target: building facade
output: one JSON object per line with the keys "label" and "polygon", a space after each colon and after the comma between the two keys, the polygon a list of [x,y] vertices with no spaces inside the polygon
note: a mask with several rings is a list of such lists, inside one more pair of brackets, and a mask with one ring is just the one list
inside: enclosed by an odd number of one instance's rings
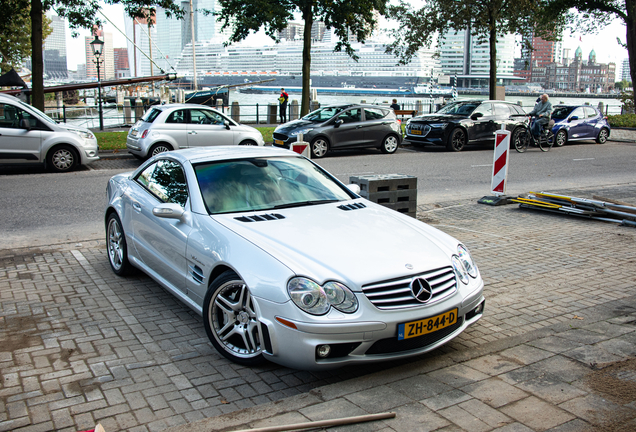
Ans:
{"label": "building facade", "polygon": [[94,40],[96,34],[103,43],[103,53],[100,59],[100,80],[109,80],[115,78],[114,57],[113,40],[112,33],[104,32],[102,28],[94,29],[91,37],[85,37],[86,79],[98,79],[97,73],[96,60],[90,43]]}
{"label": "building facade", "polygon": [[46,79],[52,80],[57,79],[64,79],[68,78],[67,58],[66,47],[66,25],[64,19],[54,15],[49,17],[51,20],[52,33],[46,39],[43,44],[44,75]]}

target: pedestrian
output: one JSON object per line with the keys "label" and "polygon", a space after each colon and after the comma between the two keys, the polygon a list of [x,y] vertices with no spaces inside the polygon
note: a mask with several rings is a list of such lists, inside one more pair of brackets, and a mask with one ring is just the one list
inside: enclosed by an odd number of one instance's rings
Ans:
{"label": "pedestrian", "polygon": [[397,99],[393,99],[392,102],[393,102],[390,106],[394,111],[396,110],[400,110],[400,106],[397,102]]}
{"label": "pedestrian", "polygon": [[531,129],[532,134],[535,139],[539,139],[539,136],[544,125],[548,124],[552,111],[552,105],[549,101],[549,98],[547,94],[540,95],[540,101],[536,104],[534,108],[528,115],[536,117],[535,121]]}
{"label": "pedestrian", "polygon": [[287,105],[289,97],[288,93],[286,93],[284,88],[281,88],[281,93],[278,99],[279,99],[279,109],[281,125],[282,124],[287,122],[286,117]]}

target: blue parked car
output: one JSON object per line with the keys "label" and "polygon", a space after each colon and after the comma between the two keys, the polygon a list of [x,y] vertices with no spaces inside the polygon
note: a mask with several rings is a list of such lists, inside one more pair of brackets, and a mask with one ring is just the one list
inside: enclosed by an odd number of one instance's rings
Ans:
{"label": "blue parked car", "polygon": [[556,122],[552,130],[555,137],[555,145],[559,147],[570,141],[587,140],[595,139],[597,143],[604,144],[610,135],[610,126],[606,118],[595,108],[591,106],[577,106],[555,105],[551,118]]}

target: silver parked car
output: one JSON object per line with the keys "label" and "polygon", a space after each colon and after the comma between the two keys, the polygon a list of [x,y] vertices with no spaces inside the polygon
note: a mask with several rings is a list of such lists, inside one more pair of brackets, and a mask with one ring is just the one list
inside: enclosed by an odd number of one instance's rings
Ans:
{"label": "silver parked car", "polygon": [[255,128],[240,124],[216,110],[203,105],[191,104],[169,104],[152,106],[138,122],[130,129],[127,139],[127,147],[130,153],[142,160],[162,152],[194,147],[221,145],[264,145],[262,134]]}
{"label": "silver parked car", "polygon": [[48,169],[59,172],[64,172],[72,170],[78,166],[88,164],[99,159],[98,152],[98,145],[95,135],[87,129],[58,123],[36,108],[25,103],[13,96],[0,94],[0,164],[25,164],[42,163],[46,165]]}
{"label": "silver parked car", "polygon": [[483,280],[466,247],[450,236],[415,219],[361,198],[358,185],[346,186],[311,161],[288,150],[265,147],[218,147],[161,153],[141,165],[135,172],[113,176],[108,183],[105,216],[107,251],[112,271],[123,276],[136,266],[201,315],[209,340],[222,355],[242,365],[255,365],[266,359],[288,367],[310,370],[328,369],[347,364],[382,361],[419,355],[443,345],[480,319],[484,309]]}

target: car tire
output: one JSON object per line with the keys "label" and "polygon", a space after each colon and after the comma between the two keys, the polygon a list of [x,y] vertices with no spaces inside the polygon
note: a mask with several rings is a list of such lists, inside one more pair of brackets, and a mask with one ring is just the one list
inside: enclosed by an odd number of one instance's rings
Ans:
{"label": "car tire", "polygon": [[108,216],[106,224],[106,240],[107,252],[111,268],[116,275],[123,276],[130,274],[133,269],[128,259],[127,250],[127,244],[125,234],[120,220],[117,214],[113,212]]}
{"label": "car tire", "polygon": [[69,145],[59,145],[50,150],[47,155],[47,167],[56,172],[66,172],[71,171],[76,168],[79,163],[79,156],[75,148]]}
{"label": "car tire", "polygon": [[157,154],[169,151],[172,151],[173,149],[169,144],[163,143],[157,143],[150,147],[149,152],[148,150],[147,158],[149,158],[156,155]]}
{"label": "car tire", "polygon": [[203,302],[203,319],[206,332],[215,349],[222,355],[233,362],[246,366],[253,366],[263,363],[265,359],[262,354],[262,336],[252,297],[247,286],[235,272],[228,270],[221,274],[210,285]]}
{"label": "car tire", "polygon": [[239,145],[244,146],[257,146],[257,143],[252,140],[245,140],[241,142],[240,141]]}
{"label": "car tire", "polygon": [[606,128],[602,128],[599,133],[596,139],[596,142],[600,144],[604,144],[607,142],[609,135],[609,130]]}
{"label": "car tire", "polygon": [[467,140],[466,133],[463,129],[458,127],[453,130],[450,135],[448,141],[445,148],[449,151],[459,152],[462,151],[466,144]]}
{"label": "car tire", "polygon": [[324,137],[320,137],[315,139],[311,142],[310,149],[312,158],[322,158],[328,153],[329,149],[329,143]]}
{"label": "car tire", "polygon": [[392,134],[391,134],[386,137],[385,137],[383,141],[380,150],[381,148],[382,153],[389,154],[395,153],[397,151],[399,144],[399,140],[397,136]]}
{"label": "car tire", "polygon": [[564,129],[560,129],[557,133],[555,137],[554,136],[555,141],[554,143],[556,147],[561,147],[567,143],[567,133]]}
{"label": "car tire", "polygon": [[513,131],[512,135],[511,148],[513,147],[517,149],[524,147],[524,143],[520,142],[524,139],[524,134],[526,133],[526,129],[523,127],[518,127]]}

